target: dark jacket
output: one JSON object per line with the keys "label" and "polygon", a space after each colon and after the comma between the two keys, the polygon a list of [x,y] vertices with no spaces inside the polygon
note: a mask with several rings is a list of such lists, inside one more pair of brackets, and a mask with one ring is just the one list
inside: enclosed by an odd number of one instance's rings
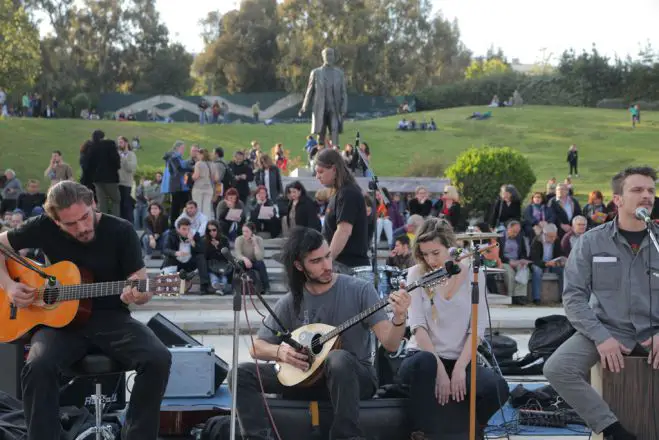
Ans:
{"label": "dark jacket", "polygon": [[145,218],[144,225],[145,233],[149,235],[158,234],[161,236],[168,230],[169,226],[169,220],[167,215],[162,214],[157,218],[152,217],[154,216],[148,215]]}
{"label": "dark jacket", "polygon": [[563,224],[571,225],[571,219],[578,215],[581,215],[582,213],[580,206],[578,202],[575,198],[572,198],[573,204],[574,206],[572,218],[568,218],[568,216],[566,212],[563,208],[558,200],[555,198],[548,203],[549,208],[554,212],[554,222],[558,228],[558,234],[562,237],[565,233],[561,227],[562,223]]}
{"label": "dark jacket", "polygon": [[242,164],[237,164],[234,162],[229,163],[229,167],[235,177],[244,174],[248,177],[244,180],[236,180],[235,185],[236,190],[238,191],[240,200],[244,202],[246,201],[250,194],[249,183],[254,180],[254,176],[253,171],[248,161],[246,160],[241,163]]}
{"label": "dark jacket", "polygon": [[116,143],[114,141],[105,139],[96,143],[89,147],[87,161],[87,168],[90,174],[90,181],[96,183],[119,183],[119,176],[118,172],[121,166],[120,159]]}
{"label": "dark jacket", "polygon": [[516,200],[511,201],[510,205],[506,204],[502,199],[498,199],[493,206],[490,215],[489,224],[492,228],[496,228],[501,224],[506,225],[509,220],[516,220],[521,221],[521,205],[520,201]]}
{"label": "dark jacket", "polygon": [[[321,231],[321,223],[318,214],[319,209],[316,203],[307,196],[301,196],[297,204],[295,211],[295,225],[307,227]],[[291,201],[288,206],[288,212],[291,212],[293,202]],[[292,225],[287,217],[287,222],[289,227]]]}
{"label": "dark jacket", "polygon": [[[530,248],[530,259],[534,265],[543,269],[546,267],[545,263],[543,259],[544,253],[544,248],[542,240],[542,235],[538,235],[532,242]],[[561,240],[557,238],[553,244],[553,253],[552,258],[556,258],[564,256],[561,246]]]}
{"label": "dark jacket", "polygon": [[[163,248],[163,253],[165,257],[162,267],[173,266],[177,266],[179,263],[176,256],[176,253],[179,249],[182,238],[176,230],[172,230],[167,234]],[[195,246],[191,246],[192,260],[193,262],[196,255],[205,253],[205,249],[203,241],[199,234],[197,232],[194,237]]]}
{"label": "dark jacket", "polygon": [[270,199],[276,202],[283,193],[283,187],[280,170],[277,167],[273,166],[266,170],[261,169],[257,171],[254,178],[255,182],[257,186],[266,185],[265,175],[266,171],[269,173],[269,185],[268,192]]}
{"label": "dark jacket", "polygon": [[[535,233],[533,230],[533,226],[537,225],[539,221],[533,214],[533,205],[529,205],[524,209],[523,219],[522,223],[525,235],[531,239],[535,238]],[[540,208],[542,212],[544,220],[548,223],[555,223],[555,216],[554,211],[550,209],[548,205],[542,204]]]}
{"label": "dark jacket", "polygon": [[163,174],[163,179],[161,185],[161,193],[166,194],[189,191],[190,189],[185,180],[185,175],[193,170],[192,162],[184,160],[182,156],[176,151],[169,151],[162,157],[165,162],[165,168]]}

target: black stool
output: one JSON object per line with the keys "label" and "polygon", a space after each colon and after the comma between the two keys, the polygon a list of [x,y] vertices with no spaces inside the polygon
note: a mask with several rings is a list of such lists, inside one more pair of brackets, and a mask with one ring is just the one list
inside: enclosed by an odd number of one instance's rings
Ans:
{"label": "black stool", "polygon": [[91,427],[76,437],[76,440],[83,440],[95,434],[95,440],[116,440],[111,425],[103,425],[102,418],[104,404],[112,402],[112,396],[108,398],[102,394],[102,385],[98,379],[100,376],[124,373],[126,372],[125,368],[109,357],[102,354],[93,353],[87,355],[73,365],[66,374],[66,375],[74,378],[67,384],[70,385],[78,379],[85,377],[93,377],[95,388],[95,392],[90,398],[94,405],[95,415],[95,426]]}

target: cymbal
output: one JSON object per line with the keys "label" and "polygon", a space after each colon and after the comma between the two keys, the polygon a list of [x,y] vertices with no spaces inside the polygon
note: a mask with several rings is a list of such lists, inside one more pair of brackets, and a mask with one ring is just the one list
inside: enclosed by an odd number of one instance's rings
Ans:
{"label": "cymbal", "polygon": [[470,232],[466,233],[456,234],[456,240],[474,241],[479,240],[484,240],[502,237],[504,234],[494,233]]}

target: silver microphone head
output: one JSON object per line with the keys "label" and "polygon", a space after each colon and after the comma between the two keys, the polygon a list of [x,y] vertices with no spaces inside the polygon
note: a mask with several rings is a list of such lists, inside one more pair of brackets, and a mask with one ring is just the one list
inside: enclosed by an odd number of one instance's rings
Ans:
{"label": "silver microphone head", "polygon": [[648,209],[643,207],[640,207],[635,210],[635,217],[639,220],[649,223],[651,222],[650,215]]}

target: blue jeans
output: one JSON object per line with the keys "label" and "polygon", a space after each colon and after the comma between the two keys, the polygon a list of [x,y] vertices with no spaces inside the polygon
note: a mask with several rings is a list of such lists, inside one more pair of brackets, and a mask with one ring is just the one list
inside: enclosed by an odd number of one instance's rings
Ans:
{"label": "blue jeans", "polygon": [[146,255],[151,255],[155,249],[156,250],[162,253],[163,249],[164,241],[164,234],[160,235],[158,239],[156,239],[156,248],[152,249],[149,244],[149,238],[148,234],[144,234],[141,238],[142,247]]}
{"label": "blue jeans", "polygon": [[135,229],[140,230],[144,229],[145,222],[144,221],[147,214],[147,205],[137,203],[134,208],[134,225]]}
{"label": "blue jeans", "polygon": [[223,275],[221,276],[216,274],[212,272],[209,272],[210,281],[212,286],[214,286],[218,284],[224,285],[228,284],[227,277]]}
{"label": "blue jeans", "polygon": [[563,286],[563,267],[549,267],[543,270],[543,269],[535,265],[531,265],[532,271],[532,294],[533,300],[540,300],[541,296],[542,282],[542,278],[545,271],[556,274],[558,275],[559,289],[560,294],[562,298]]}

